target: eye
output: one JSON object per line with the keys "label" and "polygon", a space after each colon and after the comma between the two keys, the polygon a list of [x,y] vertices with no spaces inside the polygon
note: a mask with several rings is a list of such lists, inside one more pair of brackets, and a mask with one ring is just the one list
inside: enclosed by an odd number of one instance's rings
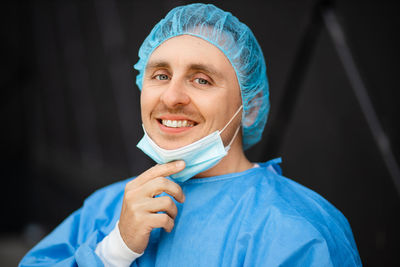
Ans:
{"label": "eye", "polygon": [[168,75],[164,74],[159,74],[155,76],[155,79],[160,80],[168,80],[169,79]]}
{"label": "eye", "polygon": [[193,80],[195,81],[199,84],[204,85],[206,85],[210,83],[205,79],[201,78],[197,78]]}

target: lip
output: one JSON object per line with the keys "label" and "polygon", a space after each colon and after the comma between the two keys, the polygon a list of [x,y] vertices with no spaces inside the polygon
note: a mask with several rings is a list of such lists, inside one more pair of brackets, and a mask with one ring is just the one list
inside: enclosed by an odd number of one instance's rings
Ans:
{"label": "lip", "polygon": [[[157,122],[161,131],[170,134],[176,134],[186,132],[194,128],[198,123],[184,116],[174,115],[163,115],[156,119]],[[181,127],[177,128],[169,127],[166,126],[161,123],[162,120],[185,120],[190,121],[194,123],[194,126],[188,127]]]}

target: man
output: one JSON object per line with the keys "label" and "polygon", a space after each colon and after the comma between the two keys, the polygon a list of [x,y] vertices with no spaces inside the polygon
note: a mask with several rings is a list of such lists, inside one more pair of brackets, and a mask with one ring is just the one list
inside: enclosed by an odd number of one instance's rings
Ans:
{"label": "man", "polygon": [[248,28],[229,13],[223,11],[212,5],[193,4],[173,9],[156,25],[141,47],[139,53],[140,61],[134,66],[140,71],[136,81],[141,91],[141,106],[144,136],[137,146],[159,164],[146,171],[137,177],[111,185],[96,192],[86,200],[82,208],[75,212],[27,254],[20,265],[25,266],[55,265],[112,266],[360,266],[361,264],[349,225],[343,215],[319,195],[280,175],[279,159],[259,164],[249,162],[243,151],[260,140],[269,109],[268,90],[264,58],[256,39]]}

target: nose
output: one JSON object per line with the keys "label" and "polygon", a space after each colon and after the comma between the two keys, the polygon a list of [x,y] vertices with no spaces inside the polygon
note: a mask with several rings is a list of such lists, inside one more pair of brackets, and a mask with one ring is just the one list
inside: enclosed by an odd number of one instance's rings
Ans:
{"label": "nose", "polygon": [[185,82],[183,80],[176,78],[177,79],[172,78],[168,85],[165,89],[163,93],[161,94],[160,99],[166,106],[170,108],[174,108],[178,106],[182,106],[186,105],[190,103],[190,98],[187,94],[185,86]]}

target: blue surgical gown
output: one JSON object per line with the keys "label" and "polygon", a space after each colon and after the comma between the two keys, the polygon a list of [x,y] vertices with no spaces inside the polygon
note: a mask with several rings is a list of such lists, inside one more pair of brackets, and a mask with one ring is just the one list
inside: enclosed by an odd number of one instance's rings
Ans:
{"label": "blue surgical gown", "polygon": [[[243,172],[199,179],[192,179],[180,184],[186,196],[184,204],[177,203],[178,211],[173,231],[169,234],[162,229],[154,229],[151,233],[149,243],[144,255],[133,262],[131,266],[205,266],[209,267],[234,266],[342,266],[362,266],[351,229],[345,217],[332,205],[316,193],[281,175],[278,159],[260,164],[260,168],[253,168]],[[103,266],[94,251],[97,245],[114,227],[119,218],[125,185],[129,179],[111,185],[99,190],[86,199],[83,206],[71,215],[51,233],[40,242],[22,259],[20,266]]]}

